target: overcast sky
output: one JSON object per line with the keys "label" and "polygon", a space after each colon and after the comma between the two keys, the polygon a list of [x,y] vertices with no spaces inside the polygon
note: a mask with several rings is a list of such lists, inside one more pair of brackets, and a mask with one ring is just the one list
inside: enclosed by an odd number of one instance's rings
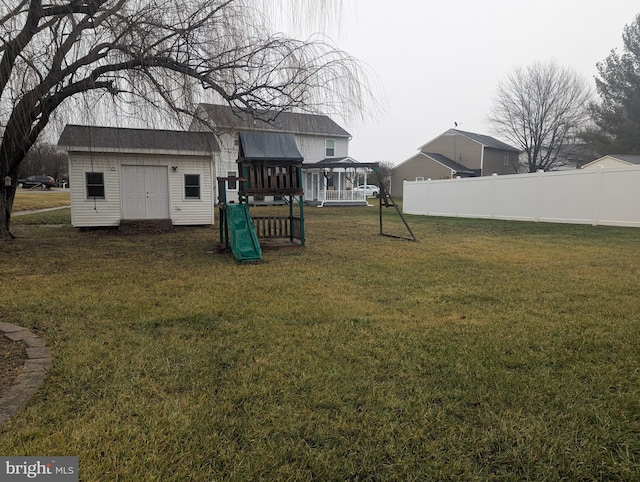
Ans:
{"label": "overcast sky", "polygon": [[414,155],[419,147],[458,123],[460,129],[483,134],[493,135],[487,120],[497,84],[517,66],[526,66],[537,60],[555,60],[562,66],[572,67],[594,85],[593,79],[597,72],[596,63],[603,60],[613,48],[621,49],[623,27],[632,22],[640,10],[639,0],[463,0],[441,1],[411,0],[344,0],[340,28],[327,27],[326,33],[338,47],[364,62],[376,77],[373,83],[380,85],[386,99],[386,112],[379,113],[376,119],[357,123],[342,124],[353,136],[350,146],[350,156],[361,162],[388,161],[397,164]]}

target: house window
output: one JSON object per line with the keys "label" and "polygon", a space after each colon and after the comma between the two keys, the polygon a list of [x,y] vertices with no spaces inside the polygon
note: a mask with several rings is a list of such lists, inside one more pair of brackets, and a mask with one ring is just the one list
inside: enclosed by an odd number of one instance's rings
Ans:
{"label": "house window", "polygon": [[335,140],[333,139],[326,139],[325,142],[325,153],[326,157],[333,157],[335,154]]}
{"label": "house window", "polygon": [[507,166],[509,165],[509,154],[510,153],[506,152],[504,154],[504,165]]}
{"label": "house window", "polygon": [[418,181],[424,181],[424,177],[416,177],[415,180]]}
{"label": "house window", "polygon": [[89,199],[105,199],[104,173],[100,172],[86,172],[85,175],[86,179],[87,197]]}
{"label": "house window", "polygon": [[[235,179],[231,180],[231,179],[227,181],[227,189],[230,190],[237,190],[237,182]],[[227,173],[227,177],[230,178],[234,178],[237,176],[237,172],[233,171],[228,171]]]}
{"label": "house window", "polygon": [[185,195],[185,199],[200,199],[200,174],[185,174],[184,177]]}

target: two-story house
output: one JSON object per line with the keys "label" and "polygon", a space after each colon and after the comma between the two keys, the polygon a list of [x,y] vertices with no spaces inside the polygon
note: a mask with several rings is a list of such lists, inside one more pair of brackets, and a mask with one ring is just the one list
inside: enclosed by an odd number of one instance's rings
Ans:
{"label": "two-story house", "polygon": [[[352,180],[358,178],[353,174],[358,171],[366,176],[367,167],[350,158],[348,152],[351,135],[328,116],[303,113],[264,111],[255,116],[227,105],[200,104],[197,109],[195,119],[190,128],[191,131],[206,131],[213,130],[217,137],[221,152],[216,162],[216,176],[234,178],[239,175],[237,164],[240,132],[281,132],[294,134],[298,149],[304,158],[303,167],[303,186],[306,202],[322,205],[325,201],[342,197],[345,202],[366,202],[360,193],[354,192]],[[238,186],[236,182],[228,181],[227,188],[227,198],[231,201],[237,200]]]}
{"label": "two-story house", "polygon": [[402,192],[404,180],[410,181],[432,179],[449,179],[457,177],[465,177],[488,176],[495,173],[500,175],[517,173],[519,150],[490,136],[472,133],[455,129],[450,129],[442,134],[420,147],[418,153],[394,168],[391,177],[391,193],[400,197]]}

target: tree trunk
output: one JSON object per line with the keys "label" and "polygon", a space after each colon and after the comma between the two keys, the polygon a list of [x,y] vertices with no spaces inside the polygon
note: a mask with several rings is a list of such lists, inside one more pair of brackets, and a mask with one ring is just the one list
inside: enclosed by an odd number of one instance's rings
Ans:
{"label": "tree trunk", "polygon": [[12,209],[16,191],[16,179],[12,179],[12,186],[4,186],[4,179],[0,179],[0,239],[5,240],[10,240],[15,238],[10,231],[10,222]]}

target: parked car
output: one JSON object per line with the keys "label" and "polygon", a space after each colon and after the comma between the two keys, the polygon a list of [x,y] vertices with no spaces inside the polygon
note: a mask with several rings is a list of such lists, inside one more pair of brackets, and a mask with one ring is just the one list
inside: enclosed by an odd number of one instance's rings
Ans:
{"label": "parked car", "polygon": [[379,191],[380,191],[378,186],[374,185],[361,185],[354,188],[355,193],[356,192],[364,192],[366,197],[378,197]]}
{"label": "parked car", "polygon": [[41,187],[43,189],[49,189],[57,184],[54,178],[50,176],[29,176],[27,179],[18,179],[18,187],[27,188]]}

